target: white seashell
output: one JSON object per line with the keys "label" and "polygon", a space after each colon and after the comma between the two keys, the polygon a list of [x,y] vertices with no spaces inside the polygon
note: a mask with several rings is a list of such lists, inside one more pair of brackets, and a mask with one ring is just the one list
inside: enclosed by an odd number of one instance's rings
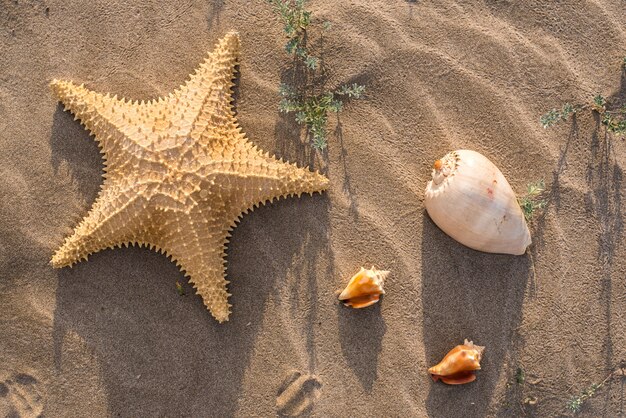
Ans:
{"label": "white seashell", "polygon": [[377,270],[373,267],[367,270],[362,267],[350,280],[346,287],[339,296],[339,300],[345,305],[355,308],[363,308],[374,304],[379,301],[381,295],[385,293],[383,287],[384,281],[390,273],[389,271]]}
{"label": "white seashell", "polygon": [[424,204],[429,215],[436,225],[447,234],[462,244],[479,251],[519,255],[524,254],[531,241],[530,233],[523,214],[513,190],[499,169],[482,154],[469,150],[458,150],[449,153],[440,160],[436,160],[431,179],[426,188]]}

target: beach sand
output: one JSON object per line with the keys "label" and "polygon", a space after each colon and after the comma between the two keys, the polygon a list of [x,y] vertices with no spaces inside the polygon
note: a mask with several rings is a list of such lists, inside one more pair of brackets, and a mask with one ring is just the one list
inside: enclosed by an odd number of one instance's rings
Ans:
{"label": "beach sand", "polygon": [[[440,2],[388,0],[314,1],[308,5],[314,16],[310,48],[316,48],[322,20],[333,22],[322,42],[330,89],[348,81],[365,84],[368,95],[330,118],[328,153],[315,154],[292,117],[278,112],[278,86],[290,80],[291,59],[285,53],[282,26],[265,1],[52,1],[0,0],[0,416],[12,416],[272,416],[297,413],[318,417],[353,416],[401,417],[565,416],[567,400],[626,361],[626,247],[624,243],[626,142],[608,137],[590,111],[545,131],[538,122],[541,114],[568,101],[585,103],[595,94],[626,97],[626,79],[619,65],[626,52],[626,9],[622,0],[575,2],[513,1]],[[72,80],[94,90],[137,99],[153,99],[177,88],[228,30],[240,31],[242,55],[236,94],[237,117],[252,142],[282,158],[323,171],[332,183],[326,194],[278,201],[247,214],[234,232],[228,251],[228,275],[233,313],[226,324],[216,323],[175,265],[164,256],[140,247],[102,251],[70,269],[52,270],[48,260],[89,209],[101,185],[103,164],[95,141],[52,97],[48,85],[53,78]],[[452,150],[467,148],[482,152],[500,168],[516,192],[523,193],[527,183],[545,179],[551,194],[547,210],[532,224],[533,245],[525,256],[483,254],[464,247],[442,233],[426,215],[421,201],[433,161]],[[477,381],[459,388],[432,382],[426,371],[465,338],[487,347]],[[353,310],[337,304],[336,293],[361,266],[391,270],[382,302],[365,310]],[[581,416],[620,417],[626,408],[626,382],[616,377],[584,404]],[[515,380],[518,367],[526,374],[522,385]],[[178,296],[175,282],[182,282],[187,295]]]}

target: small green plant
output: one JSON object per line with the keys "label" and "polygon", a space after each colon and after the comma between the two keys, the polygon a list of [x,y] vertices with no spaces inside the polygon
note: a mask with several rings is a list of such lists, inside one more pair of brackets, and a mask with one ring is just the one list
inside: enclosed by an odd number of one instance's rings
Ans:
{"label": "small green plant", "polygon": [[536,210],[545,208],[547,201],[545,197],[545,183],[543,179],[534,183],[527,184],[527,192],[523,197],[518,198],[518,202],[522,210],[527,221],[530,221],[533,217]]}
{"label": "small green plant", "polygon": [[567,403],[567,407],[571,412],[577,413],[580,411],[585,400],[594,396],[596,392],[601,386],[594,383],[584,390],[577,396],[572,397]]}
{"label": "small green plant", "polygon": [[284,84],[279,89],[281,100],[279,107],[282,112],[288,113],[295,112],[295,118],[298,123],[306,125],[313,140],[313,145],[316,149],[321,150],[325,149],[327,145],[327,133],[326,126],[329,112],[339,113],[342,110],[345,99],[357,99],[361,97],[364,92],[364,86],[355,84],[350,86],[345,85],[332,92],[328,91],[320,95],[314,96],[303,96],[289,86]]}
{"label": "small green plant", "polygon": [[[324,150],[327,146],[327,125],[329,113],[337,113],[342,110],[345,102],[350,99],[359,99],[364,95],[365,87],[355,83],[351,85],[344,85],[335,90],[326,90],[307,85],[300,85],[296,88],[286,84],[281,85],[279,91],[281,99],[279,107],[280,111],[286,113],[295,113],[296,123],[307,126],[307,136],[311,137],[312,146],[319,151]],[[307,80],[319,81],[321,77],[315,77],[318,71],[323,73],[320,63],[320,59],[310,53],[307,47],[307,29],[312,21],[312,15],[310,11],[305,10],[305,0],[266,0],[274,6],[274,10],[282,19],[287,40],[285,47],[286,52],[297,58],[293,68],[297,68],[297,61],[304,65]],[[322,25],[323,31],[331,28],[331,22],[325,21]]]}
{"label": "small green plant", "polygon": [[[547,128],[552,126],[561,121],[565,121],[582,110],[587,109],[597,112],[600,116],[601,123],[606,127],[607,131],[619,136],[626,137],[626,104],[615,105],[610,108],[605,97],[598,93],[589,104],[580,104],[574,105],[567,103],[560,109],[552,109],[540,117],[540,122],[543,128]],[[626,57],[622,63],[623,70],[626,70]]]}
{"label": "small green plant", "polygon": [[626,374],[626,368],[622,367],[619,367],[614,370],[600,383],[594,383],[585,389],[578,395],[573,397],[568,400],[566,405],[568,410],[576,414],[581,410],[583,405],[586,400],[594,396],[598,390],[604,386],[608,381],[615,377],[620,376],[623,378]]}
{"label": "small green plant", "polygon": [[518,367],[516,373],[516,380],[517,384],[524,384],[525,380],[525,373],[522,367]]}
{"label": "small green plant", "polygon": [[574,106],[570,103],[566,103],[560,110],[556,109],[553,109],[541,116],[540,120],[541,124],[544,129],[552,126],[560,121],[565,121],[573,114],[580,110],[580,106]]}
{"label": "small green plant", "polygon": [[180,282],[176,281],[176,289],[179,296],[184,296],[185,294],[185,292],[183,287]]}
{"label": "small green plant", "polygon": [[307,28],[311,22],[311,12],[304,9],[305,0],[266,0],[273,6],[275,11],[282,19],[284,23],[284,31],[288,40],[285,46],[286,52],[295,56],[303,61],[307,67],[314,70],[318,68],[319,62],[318,58],[309,54],[306,46]]}
{"label": "small green plant", "polygon": [[613,111],[607,110],[607,106],[606,99],[600,95],[597,95],[594,99],[592,109],[600,114],[601,118],[601,123],[606,126],[607,130],[619,136],[626,136],[626,104],[621,106],[619,109]]}

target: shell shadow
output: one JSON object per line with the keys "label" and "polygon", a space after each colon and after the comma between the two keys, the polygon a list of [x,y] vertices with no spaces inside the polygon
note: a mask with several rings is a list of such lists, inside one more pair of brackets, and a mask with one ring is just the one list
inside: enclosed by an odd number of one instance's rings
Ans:
{"label": "shell shadow", "polygon": [[528,255],[519,256],[488,254],[472,250],[456,242],[441,231],[424,211],[423,216],[422,256],[422,289],[423,331],[426,360],[428,367],[437,364],[450,349],[459,344],[466,338],[486,347],[477,380],[470,384],[459,386],[448,386],[438,382],[431,385],[426,403],[429,416],[434,417],[469,416],[486,416],[495,386],[510,351],[514,350],[516,330],[520,324],[525,290],[530,274],[530,259]]}
{"label": "shell shadow", "polygon": [[382,347],[382,339],[386,331],[386,325],[380,309],[380,303],[384,303],[384,295],[380,302],[370,307],[362,309],[355,309],[346,307],[339,303],[337,304],[339,336],[343,356],[350,367],[357,377],[367,393],[371,393],[373,384],[376,380],[378,371],[378,360]]}

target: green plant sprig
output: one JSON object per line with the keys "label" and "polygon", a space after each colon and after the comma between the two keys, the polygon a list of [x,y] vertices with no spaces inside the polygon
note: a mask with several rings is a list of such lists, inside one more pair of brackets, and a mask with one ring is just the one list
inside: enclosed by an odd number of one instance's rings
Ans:
{"label": "green plant sprig", "polygon": [[281,101],[279,107],[281,112],[287,113],[296,112],[295,120],[300,124],[306,125],[313,140],[313,147],[319,150],[325,149],[327,145],[327,131],[326,127],[329,112],[339,113],[342,109],[346,99],[357,99],[362,97],[366,87],[355,83],[351,85],[344,85],[334,91],[328,91],[316,96],[302,96],[289,85],[283,84],[280,87],[279,92],[281,96]]}
{"label": "green plant sprig", "polygon": [[[350,85],[344,85],[333,91],[320,88],[314,89],[312,85],[305,85],[290,86],[283,83],[280,87],[279,92],[281,99],[279,107],[280,111],[286,113],[295,113],[296,123],[307,126],[307,133],[311,138],[312,146],[319,151],[324,150],[327,146],[327,125],[329,113],[339,113],[343,108],[344,104],[347,100],[361,98],[365,90],[364,86],[354,83]],[[294,69],[304,69],[304,80],[313,80],[310,84],[325,79],[315,75],[325,71],[320,65],[320,60],[309,53],[306,45],[307,39],[307,30],[312,20],[312,14],[304,8],[306,0],[266,0],[271,4],[284,23],[284,32],[288,39],[285,48],[286,52],[296,58],[296,63],[303,63],[304,67],[294,66]],[[332,25],[327,21],[322,24],[323,30],[328,30]]]}
{"label": "green plant sprig", "polygon": [[284,31],[288,40],[285,45],[285,49],[287,53],[295,56],[303,61],[308,68],[314,70],[318,68],[319,64],[319,60],[317,57],[310,55],[306,45],[307,28],[311,22],[311,12],[304,9],[305,0],[267,0],[267,2],[274,6],[274,11],[282,18],[284,25]]}
{"label": "green plant sprig", "polygon": [[599,389],[603,387],[608,381],[615,377],[619,376],[626,377],[626,368],[620,367],[611,372],[601,383],[594,383],[585,389],[578,395],[573,397],[568,400],[566,405],[568,410],[575,414],[580,412],[585,401],[595,395]]}
{"label": "green plant sprig", "polygon": [[179,296],[184,296],[185,294],[184,288],[183,288],[182,284],[178,281],[176,281],[175,286],[176,284],[176,289]]}
{"label": "green plant sprig", "polygon": [[569,103],[565,103],[561,109],[553,109],[541,116],[540,120],[541,126],[545,129],[552,126],[561,121],[565,121],[572,115],[585,108],[587,106],[577,105],[573,105]]}
{"label": "green plant sprig", "polygon": [[527,184],[527,193],[523,196],[518,198],[518,202],[524,214],[526,221],[531,222],[536,210],[543,209],[547,206],[547,200],[545,196],[545,183],[543,179],[539,181],[534,183]]}
{"label": "green plant sprig", "polygon": [[[618,136],[626,137],[626,104],[622,104],[617,110],[611,110],[607,109],[607,101],[605,97],[598,93],[589,104],[582,104],[573,105],[569,103],[565,103],[561,109],[552,109],[540,117],[540,122],[543,128],[551,127],[559,122],[568,120],[572,116],[585,109],[590,109],[600,115],[601,121],[608,131]],[[626,70],[626,56],[622,63],[623,70]]]}

